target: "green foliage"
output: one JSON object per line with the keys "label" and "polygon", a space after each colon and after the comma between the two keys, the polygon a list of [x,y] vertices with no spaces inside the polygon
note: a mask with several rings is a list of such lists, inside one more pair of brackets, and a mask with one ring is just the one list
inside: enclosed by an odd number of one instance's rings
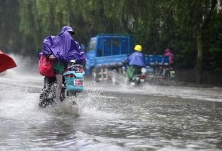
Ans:
{"label": "green foliage", "polygon": [[142,45],[146,54],[162,54],[165,48],[170,47],[175,54],[177,67],[182,68],[188,67],[190,68],[194,67],[197,57],[196,31],[200,31],[203,41],[203,63],[205,69],[222,70],[221,64],[222,56],[221,57],[222,39],[222,26],[221,28],[222,16],[219,0],[204,0],[200,1],[182,0],[96,0],[8,0],[0,0],[0,19],[5,21],[0,23],[0,46],[2,49],[11,50],[20,54],[27,55],[36,55],[41,49],[43,39],[49,35],[57,35],[65,24],[73,27],[76,33],[75,39],[81,43],[87,45],[89,38],[101,33],[109,33],[132,34],[134,35],[137,43]]}
{"label": "green foliage", "polygon": [[17,25],[19,24],[19,16],[14,12],[19,12],[18,1],[2,0],[0,2],[0,21],[1,19],[0,28],[0,45],[1,49],[5,52],[9,52],[13,50],[15,51],[19,51],[18,50],[17,44],[20,42],[17,39],[17,38],[19,34],[17,31],[19,30]]}
{"label": "green foliage", "polygon": [[205,43],[205,47],[204,60],[204,68],[209,70],[222,71],[222,65],[221,67],[222,62],[222,58],[221,60],[222,54],[222,28],[221,24],[222,18],[222,12],[213,12],[215,13],[212,18],[212,20],[209,25],[207,29],[204,34],[204,40],[208,43]]}

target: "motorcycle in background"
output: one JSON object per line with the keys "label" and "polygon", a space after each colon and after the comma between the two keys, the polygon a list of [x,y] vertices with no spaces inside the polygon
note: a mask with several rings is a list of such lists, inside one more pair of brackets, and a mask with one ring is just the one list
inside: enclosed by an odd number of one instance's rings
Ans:
{"label": "motorcycle in background", "polygon": [[[140,73],[135,75],[132,79],[131,81],[127,81],[127,83],[133,86],[139,86],[145,83],[146,81],[146,76],[147,78],[146,72],[147,74],[147,69],[145,68],[141,68],[141,69]],[[125,65],[122,67],[124,72],[123,72],[126,77],[126,74],[127,68],[130,66],[126,63],[122,63]]]}
{"label": "motorcycle in background", "polygon": [[175,71],[173,67],[169,66],[156,66],[155,68],[154,66],[153,73],[153,77],[152,82],[153,84],[168,85],[172,85],[170,84],[174,81],[175,77]]}
{"label": "motorcycle in background", "polygon": [[173,68],[169,66],[157,66],[152,68],[152,67],[147,66],[146,68],[142,68],[141,70],[141,74],[137,74],[133,79],[130,84],[134,86],[138,86],[142,84],[149,83],[153,84],[166,85],[171,85],[175,78],[175,72],[174,68]]}
{"label": "motorcycle in background", "polygon": [[[78,64],[75,64],[75,60],[71,60],[69,64],[68,65],[67,69],[64,73],[63,75],[64,79],[64,82],[62,86],[61,94],[60,99],[62,103],[65,99],[66,98],[70,96],[74,96],[76,97],[78,93],[81,93],[84,89],[84,79],[85,73],[82,65]],[[39,105],[41,108],[45,108],[51,105],[55,105],[56,91],[56,80],[53,80],[52,82],[46,83],[40,94],[39,101]],[[73,105],[77,105],[75,101],[73,99]]]}
{"label": "motorcycle in background", "polygon": [[147,68],[146,66],[147,71],[146,76],[147,74],[147,82],[151,83],[149,84],[166,85],[171,85],[175,80],[175,70],[172,64],[169,63],[170,58],[169,56],[157,55],[148,55],[146,56],[147,64]]}
{"label": "motorcycle in background", "polygon": [[136,76],[133,78],[131,83],[130,84],[134,86],[138,86],[144,84],[146,81],[146,68],[141,68],[141,74],[134,75]]}

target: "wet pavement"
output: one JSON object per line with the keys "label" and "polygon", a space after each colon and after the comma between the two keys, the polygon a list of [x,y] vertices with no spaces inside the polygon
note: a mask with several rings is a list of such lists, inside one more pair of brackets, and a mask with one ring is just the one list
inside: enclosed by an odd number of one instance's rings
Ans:
{"label": "wet pavement", "polygon": [[194,151],[199,150],[204,151],[213,151],[222,150],[222,97],[221,88],[204,88],[165,86],[157,86],[147,85],[141,88],[129,87],[123,84],[118,85],[114,85],[110,83],[95,83],[88,80],[85,84],[85,91],[74,100],[79,104],[80,112],[80,117],[75,117],[69,103],[73,97],[57,108],[51,108],[47,110],[43,110],[38,107],[38,98],[42,85],[42,77],[18,77],[0,77],[0,150],[63,150],[90,151],[94,150],[107,151],[123,151],[127,150],[140,151]]}

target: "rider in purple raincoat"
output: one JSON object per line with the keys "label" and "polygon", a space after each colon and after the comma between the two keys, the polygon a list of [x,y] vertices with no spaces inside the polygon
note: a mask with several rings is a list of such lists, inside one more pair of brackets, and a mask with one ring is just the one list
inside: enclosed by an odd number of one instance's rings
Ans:
{"label": "rider in purple raincoat", "polygon": [[[72,28],[73,27],[68,26],[64,26],[61,31],[57,36],[49,36],[44,39],[43,44],[42,53],[47,57],[52,60],[56,60],[53,66],[55,70],[57,83],[56,94],[56,102],[59,102],[60,100],[61,88],[62,90],[63,75],[62,75],[66,67],[70,60],[75,60],[76,63],[80,64],[84,64],[86,60],[85,58],[85,54],[82,50],[78,42],[74,40],[73,35],[74,37],[75,33]],[[51,80],[47,77],[46,76],[45,82],[49,82]]]}
{"label": "rider in purple raincoat", "polygon": [[136,75],[141,73],[141,68],[146,66],[146,62],[144,54],[140,51],[142,51],[142,46],[140,45],[136,45],[134,48],[135,52],[130,55],[125,61],[125,62],[129,64],[129,67],[126,72],[127,78],[128,76],[128,81],[130,82],[134,79]]}
{"label": "rider in purple raincoat", "polygon": [[75,59],[77,63],[82,64],[86,63],[85,62],[85,53],[82,51],[80,46],[78,42],[73,39],[75,38],[71,37],[76,34],[70,26],[64,26],[61,31],[57,36],[49,36],[44,39],[42,53],[48,57],[51,55],[53,55],[60,61],[61,61],[66,64],[71,60]]}

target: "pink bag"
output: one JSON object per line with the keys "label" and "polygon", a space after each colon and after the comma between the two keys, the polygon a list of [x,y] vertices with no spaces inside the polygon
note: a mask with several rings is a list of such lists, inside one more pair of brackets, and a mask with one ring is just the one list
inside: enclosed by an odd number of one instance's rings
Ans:
{"label": "pink bag", "polygon": [[53,66],[54,61],[47,58],[46,56],[42,55],[41,56],[39,62],[39,71],[41,75],[48,77],[53,77],[55,76],[55,72]]}

